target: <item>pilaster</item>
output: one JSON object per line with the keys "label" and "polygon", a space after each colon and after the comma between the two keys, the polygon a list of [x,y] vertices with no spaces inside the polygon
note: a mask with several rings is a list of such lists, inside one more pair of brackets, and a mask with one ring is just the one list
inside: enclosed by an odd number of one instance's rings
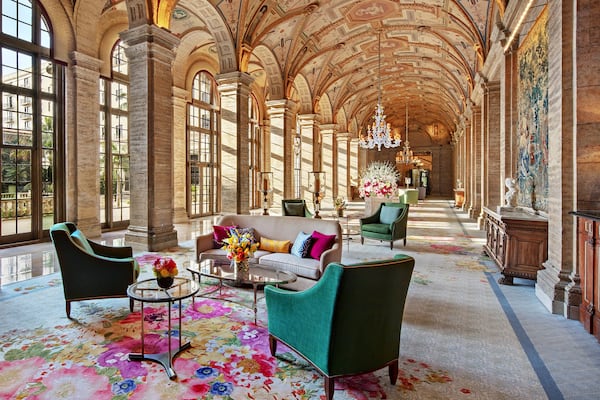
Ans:
{"label": "pilaster", "polygon": [[351,197],[350,188],[350,179],[349,156],[350,158],[349,149],[349,142],[350,138],[349,133],[339,133],[336,135],[337,143],[337,153],[336,183],[333,189],[332,198],[334,199],[339,196],[343,197],[347,199]]}
{"label": "pilaster", "polygon": [[90,155],[98,155],[99,143],[99,88],[98,83],[101,60],[76,51],[70,54],[72,62],[71,68],[74,86],[74,113],[76,117],[74,121],[74,137],[71,143],[66,144],[72,152],[68,151],[67,174],[68,187],[73,187],[73,193],[68,195],[74,199],[67,203],[75,206],[66,209],[67,220],[74,221],[83,232],[90,237],[101,236],[101,225],[99,220],[100,208],[99,157]]}
{"label": "pilaster", "polygon": [[274,204],[279,204],[283,198],[293,198],[293,145],[292,130],[294,127],[292,110],[295,103],[291,100],[283,99],[281,100],[272,100],[267,102],[267,113],[270,119],[270,148],[271,170],[273,173],[273,200]]}
{"label": "pilaster", "polygon": [[249,107],[248,107],[250,88],[253,79],[249,74],[238,72],[233,72],[216,76],[221,97],[221,209],[223,213],[248,214],[250,205],[250,184],[248,175],[249,167],[249,139],[248,135],[249,115]]}
{"label": "pilaster", "polygon": [[325,172],[326,176],[326,191],[325,196],[331,198],[333,191],[334,176],[335,174],[333,159],[334,159],[334,144],[336,132],[336,124],[325,124],[320,126],[321,138],[321,170]]}
{"label": "pilaster", "polygon": [[298,116],[298,123],[300,130],[299,134],[301,142],[301,161],[299,177],[301,184],[301,198],[309,202],[312,201],[312,194],[308,190],[308,172],[314,171],[314,160],[315,144],[318,144],[319,133],[318,114],[303,114]]}
{"label": "pilaster", "polygon": [[187,106],[190,99],[190,95],[189,91],[176,87],[172,87],[172,94],[174,122],[173,139],[174,147],[173,151],[174,155],[173,162],[174,202],[174,223],[180,223],[187,222],[189,218],[187,210],[187,195],[188,191],[187,180],[187,134],[186,130],[187,112]]}
{"label": "pilaster", "polygon": [[122,39],[128,46],[126,52],[129,62],[130,83],[129,94],[131,210],[130,225],[125,236],[126,242],[137,249],[157,251],[178,245],[177,234],[173,225],[174,204],[173,199],[173,113],[171,80],[164,77],[171,77],[171,65],[174,58],[174,50],[180,40],[173,34],[154,25],[140,25],[120,34]]}

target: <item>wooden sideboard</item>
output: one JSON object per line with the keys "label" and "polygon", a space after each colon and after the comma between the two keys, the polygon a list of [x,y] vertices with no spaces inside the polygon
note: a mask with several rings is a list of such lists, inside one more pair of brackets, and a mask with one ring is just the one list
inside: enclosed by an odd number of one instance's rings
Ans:
{"label": "wooden sideboard", "polygon": [[502,284],[513,284],[513,277],[536,280],[538,270],[543,269],[542,263],[547,260],[548,238],[548,223],[546,217],[520,210],[495,212],[484,207],[485,218],[484,223],[486,234],[486,243],[484,247],[485,252],[496,262],[503,275],[498,282]]}
{"label": "wooden sideboard", "polygon": [[580,320],[587,332],[592,333],[600,342],[600,273],[599,269],[600,261],[600,211],[575,211],[570,213],[577,217],[577,263],[581,289],[582,293],[582,301],[580,305]]}

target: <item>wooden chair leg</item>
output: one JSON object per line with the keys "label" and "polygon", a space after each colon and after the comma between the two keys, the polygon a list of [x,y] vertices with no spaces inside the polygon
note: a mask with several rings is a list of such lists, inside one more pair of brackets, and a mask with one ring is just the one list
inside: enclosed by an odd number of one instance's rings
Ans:
{"label": "wooden chair leg", "polygon": [[390,250],[393,250],[393,243],[394,243],[392,239],[390,242]]}
{"label": "wooden chair leg", "polygon": [[399,371],[399,367],[398,362],[397,360],[390,364],[388,368],[389,372],[389,376],[391,385],[395,385],[398,375]]}
{"label": "wooden chair leg", "polygon": [[67,300],[66,303],[66,314],[69,319],[71,319],[70,313],[71,311],[71,302]]}
{"label": "wooden chair leg", "polygon": [[332,400],[333,398],[335,388],[334,387],[334,378],[333,378],[326,376],[324,378],[325,394],[327,396],[325,396],[327,400]]}
{"label": "wooden chair leg", "polygon": [[129,300],[130,304],[130,312],[133,312],[134,308],[134,301],[131,297]]}
{"label": "wooden chair leg", "polygon": [[274,336],[270,335],[269,336],[269,344],[270,352],[272,356],[275,356],[277,347],[277,340]]}
{"label": "wooden chair leg", "polygon": [[405,236],[404,241],[404,246],[406,246],[406,242],[407,240]]}

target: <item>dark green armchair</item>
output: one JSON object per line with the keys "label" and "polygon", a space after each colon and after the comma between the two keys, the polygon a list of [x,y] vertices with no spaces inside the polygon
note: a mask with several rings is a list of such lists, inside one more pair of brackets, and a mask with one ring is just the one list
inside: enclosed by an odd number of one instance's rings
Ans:
{"label": "dark green armchair", "polygon": [[[76,301],[102,298],[127,297],[127,287],[136,281],[139,274],[139,267],[133,256],[132,247],[110,247],[88,240],[80,230],[72,222],[56,223],[50,229],[50,235],[59,261],[66,304],[66,314],[70,319],[71,302]],[[133,300],[130,298],[130,310],[133,310]]]}
{"label": "dark green armchair", "polygon": [[402,203],[393,203],[387,202],[381,204],[375,214],[360,219],[360,224],[361,244],[364,244],[364,238],[376,239],[382,241],[390,241],[390,249],[393,249],[393,244],[395,240],[404,239],[404,246],[406,246],[407,227],[408,215],[410,205]]}
{"label": "dark green armchair", "polygon": [[281,203],[282,205],[282,216],[297,216],[311,218],[312,214],[308,209],[305,200],[301,199],[282,199]]}
{"label": "dark green armchair", "polygon": [[398,375],[401,328],[405,302],[415,261],[412,257],[400,254],[393,259],[368,262],[362,264],[344,265],[335,262],[328,265],[323,276],[313,287],[301,292],[292,292],[271,286],[265,286],[270,348],[271,354],[275,355],[278,341],[284,343],[309,362],[324,376],[325,393],[328,400],[333,398],[335,378],[372,372],[387,366],[391,384],[395,384]]}

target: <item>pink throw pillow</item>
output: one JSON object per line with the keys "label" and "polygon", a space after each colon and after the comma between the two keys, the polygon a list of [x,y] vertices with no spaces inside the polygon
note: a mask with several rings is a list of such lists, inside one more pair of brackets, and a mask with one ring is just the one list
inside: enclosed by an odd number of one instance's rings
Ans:
{"label": "pink throw pillow", "polygon": [[229,237],[229,233],[231,229],[235,229],[238,227],[234,225],[232,226],[222,226],[214,225],[213,228],[213,247],[216,248],[221,248],[223,245],[222,241],[227,238]]}
{"label": "pink throw pillow", "polygon": [[311,235],[313,243],[310,249],[310,257],[314,259],[319,260],[323,252],[330,249],[333,245],[335,243],[336,235],[326,235],[321,233],[315,230]]}

